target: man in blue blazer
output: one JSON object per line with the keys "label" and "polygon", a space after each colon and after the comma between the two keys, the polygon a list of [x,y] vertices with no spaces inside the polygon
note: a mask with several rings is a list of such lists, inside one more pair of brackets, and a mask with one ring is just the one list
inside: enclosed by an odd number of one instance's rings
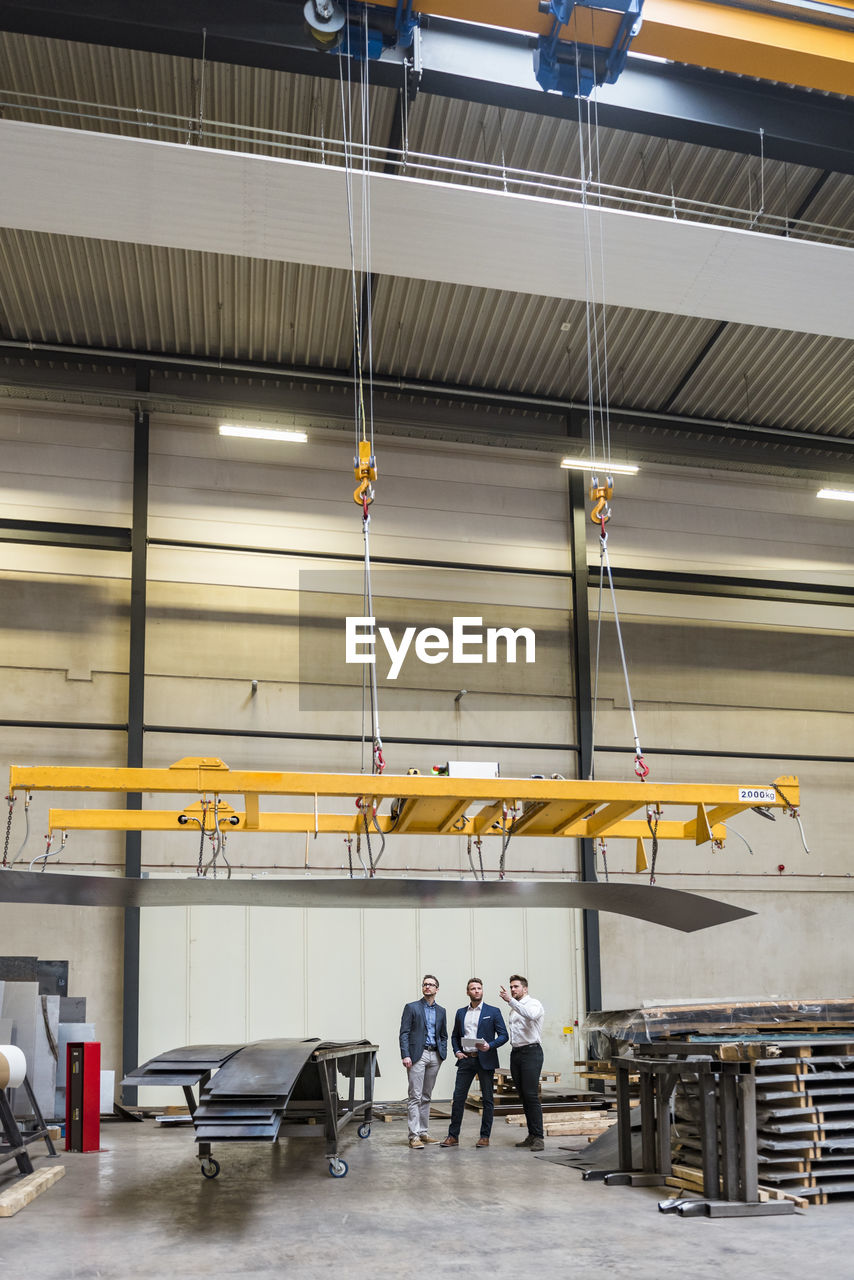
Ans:
{"label": "man in blue blazer", "polygon": [[[466,1099],[475,1075],[479,1081],[483,1105],[480,1135],[475,1147],[484,1148],[489,1146],[494,1110],[494,1071],[499,1065],[497,1050],[508,1041],[509,1036],[500,1010],[483,1002],[483,984],[480,978],[471,978],[466,986],[470,1004],[457,1011],[452,1034],[452,1045],[457,1061],[457,1072],[448,1137],[439,1145],[446,1148],[458,1146]],[[469,1043],[476,1040],[476,1048],[464,1048],[463,1040]]]}
{"label": "man in blue blazer", "polygon": [[437,1142],[428,1133],[430,1105],[433,1087],[440,1067],[447,1054],[447,1030],[446,1011],[435,1002],[439,984],[434,975],[427,974],[423,979],[421,1000],[408,1003],[404,1008],[400,1024],[399,1043],[402,1062],[408,1073],[408,1103],[409,1147],[420,1150],[427,1143]]}

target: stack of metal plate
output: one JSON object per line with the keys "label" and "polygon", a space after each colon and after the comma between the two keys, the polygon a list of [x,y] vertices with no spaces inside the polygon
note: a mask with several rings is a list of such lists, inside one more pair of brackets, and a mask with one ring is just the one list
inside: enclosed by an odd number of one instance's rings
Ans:
{"label": "stack of metal plate", "polygon": [[311,1056],[321,1043],[318,1039],[303,1040],[270,1040],[255,1042],[244,1048],[224,1065],[204,1091],[194,1117],[197,1142],[248,1141],[275,1141],[292,1091]]}

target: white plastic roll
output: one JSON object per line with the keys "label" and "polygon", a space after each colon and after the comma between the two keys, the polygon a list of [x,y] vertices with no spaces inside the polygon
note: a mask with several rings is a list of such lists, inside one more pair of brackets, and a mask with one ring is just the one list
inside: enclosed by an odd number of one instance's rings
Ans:
{"label": "white plastic roll", "polygon": [[26,1062],[25,1055],[19,1047],[14,1045],[0,1045],[0,1088],[17,1088],[23,1083],[26,1072]]}

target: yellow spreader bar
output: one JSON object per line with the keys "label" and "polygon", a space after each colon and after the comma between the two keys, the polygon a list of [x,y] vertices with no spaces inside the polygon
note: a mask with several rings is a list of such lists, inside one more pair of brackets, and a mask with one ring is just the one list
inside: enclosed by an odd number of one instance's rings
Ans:
{"label": "yellow spreader bar", "polygon": [[[357,833],[364,830],[363,813],[376,811],[376,823],[385,834],[490,836],[579,837],[643,839],[651,835],[646,815],[652,811],[659,840],[688,839],[698,844],[726,838],[725,820],[758,805],[769,809],[798,808],[800,797],[798,778],[781,776],[772,784],[698,784],[502,778],[468,779],[443,776],[377,775],[230,770],[219,758],[184,758],[168,769],[93,768],[56,766],[16,767],[10,769],[10,794],[23,791],[174,793],[199,797],[181,809],[50,809],[50,830],[197,830],[200,816],[209,831],[217,820],[225,829],[285,833]],[[308,809],[262,812],[260,799],[274,795],[309,800]],[[353,801],[350,811],[330,814],[318,812],[319,800],[331,798]],[[674,808],[690,809],[689,816],[666,816]],[[224,798],[243,797],[242,811]],[[381,806],[393,801],[396,817]]]}

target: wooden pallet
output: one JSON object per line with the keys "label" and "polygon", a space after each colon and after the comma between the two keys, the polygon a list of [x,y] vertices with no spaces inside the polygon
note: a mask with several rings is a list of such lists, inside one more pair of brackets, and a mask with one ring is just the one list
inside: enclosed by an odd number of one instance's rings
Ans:
{"label": "wooden pallet", "polygon": [[[704,1182],[702,1170],[694,1165],[673,1164],[670,1176],[665,1179],[666,1185],[702,1195],[704,1191]],[[808,1208],[809,1200],[792,1192],[775,1187],[759,1185],[758,1200],[762,1203],[772,1200],[792,1200],[798,1208]]]}
{"label": "wooden pallet", "polygon": [[[515,1093],[515,1088],[510,1071],[496,1070],[494,1074],[494,1090],[496,1095],[509,1092]],[[540,1087],[545,1083],[559,1084],[561,1080],[561,1072],[543,1071],[540,1075]]]}
{"label": "wooden pallet", "polygon": [[[600,1111],[568,1112],[560,1114],[544,1115],[544,1136],[555,1137],[597,1135],[616,1124],[616,1113]],[[524,1116],[506,1116],[506,1123],[520,1127],[526,1124]]]}

